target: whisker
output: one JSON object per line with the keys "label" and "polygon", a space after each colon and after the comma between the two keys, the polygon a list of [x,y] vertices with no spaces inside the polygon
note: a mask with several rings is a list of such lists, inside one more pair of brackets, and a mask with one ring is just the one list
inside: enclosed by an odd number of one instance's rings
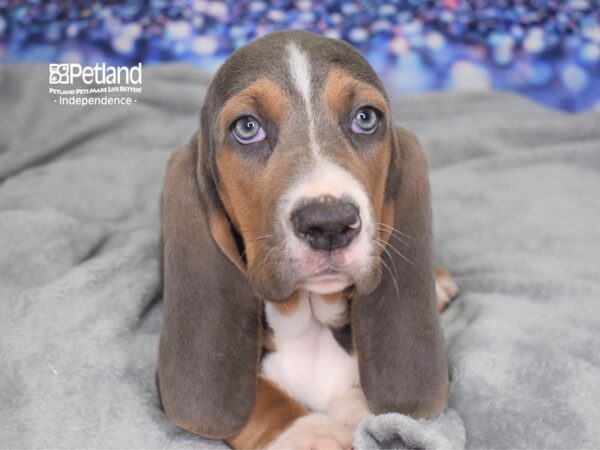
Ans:
{"label": "whisker", "polygon": [[272,235],[265,235],[255,239],[251,242],[245,247],[243,252],[241,256],[243,257],[250,246],[260,240],[270,237],[272,237]]}
{"label": "whisker", "polygon": [[[395,277],[388,265],[385,262],[381,256],[380,255],[379,260],[382,264],[388,271],[389,273],[397,293],[398,297],[400,297],[400,295],[398,285],[397,277]],[[393,263],[393,259],[390,259],[390,260],[394,266],[395,271],[397,276],[396,266]],[[380,245],[382,244],[377,244]],[[385,247],[384,250],[385,252]]]}
{"label": "whisker", "polygon": [[[269,249],[269,250],[260,261],[253,265],[251,271],[252,271],[258,270],[259,262],[261,271],[265,266],[267,262],[267,260],[270,254],[275,250],[279,248],[278,246],[275,246]],[[265,250],[261,251],[264,252],[264,251]]]}
{"label": "whisker", "polygon": [[373,242],[380,247],[388,256],[394,268],[394,271],[397,277],[398,274],[397,269],[394,263],[392,256],[386,248],[386,247],[376,240]]}
{"label": "whisker", "polygon": [[402,258],[407,262],[414,266],[416,266],[416,264],[411,261],[406,257],[389,242],[387,246],[391,248],[393,250]]}
{"label": "whisker", "polygon": [[392,273],[388,265],[384,262],[382,258],[380,256],[379,260],[388,271],[389,272],[396,291],[398,297],[400,297],[400,296],[397,279],[396,278]]}
{"label": "whisker", "polygon": [[[268,252],[267,252],[266,248],[262,248],[257,255],[255,260],[255,264],[252,265],[248,267],[248,275],[252,275],[250,274],[257,269],[258,264],[262,262],[267,255]],[[269,251],[271,250],[273,249],[269,249]]]}
{"label": "whisker", "polygon": [[377,242],[376,243],[381,246],[384,251],[390,259],[390,262],[394,270],[395,276],[394,275],[389,267],[380,255],[379,259],[383,266],[384,265],[390,274],[390,276],[394,285],[398,298],[400,298],[400,294],[398,286],[398,272],[397,267],[391,255],[387,249],[382,245]]}
{"label": "whisker", "polygon": [[389,233],[390,237],[392,237],[398,240],[405,245],[409,246],[409,243],[405,241],[401,238],[395,234],[393,230],[389,230],[382,228],[380,228],[376,226],[377,227],[375,227],[377,231],[381,231],[385,233]]}
{"label": "whisker", "polygon": [[405,237],[410,239],[415,240],[415,237],[414,237],[402,232],[396,228],[384,223],[375,223],[375,225],[378,225],[386,227],[397,232],[401,235]]}
{"label": "whisker", "polygon": [[236,228],[235,227],[236,231],[247,233],[252,233],[264,231],[264,228],[263,230],[255,229],[248,229],[250,228],[244,229],[238,229]]}

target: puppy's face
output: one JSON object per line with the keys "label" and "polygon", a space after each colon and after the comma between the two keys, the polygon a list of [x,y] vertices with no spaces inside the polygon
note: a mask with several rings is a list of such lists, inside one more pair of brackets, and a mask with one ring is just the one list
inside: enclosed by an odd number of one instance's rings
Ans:
{"label": "puppy's face", "polygon": [[202,152],[200,163],[213,177],[223,206],[241,240],[240,244],[249,280],[254,290],[267,300],[284,301],[297,289],[303,288],[320,293],[334,293],[354,284],[359,294],[369,293],[379,282],[381,272],[380,255],[384,247],[382,227],[387,213],[384,199],[391,152],[391,125],[388,101],[377,77],[362,56],[344,43],[300,32],[266,37],[236,52],[219,70],[207,94],[202,113]]}

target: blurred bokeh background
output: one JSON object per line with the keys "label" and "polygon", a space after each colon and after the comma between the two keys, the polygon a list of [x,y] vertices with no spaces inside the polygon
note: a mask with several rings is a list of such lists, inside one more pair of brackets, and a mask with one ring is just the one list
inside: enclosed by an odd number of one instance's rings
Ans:
{"label": "blurred bokeh background", "polygon": [[271,31],[290,29],[302,29],[345,40],[360,50],[373,65],[392,95],[407,92],[462,89],[477,90],[497,89],[518,92],[550,107],[576,112],[600,108],[600,0],[527,1],[511,0],[450,0],[347,1],[289,0],[268,2],[261,0],[224,1],[195,0],[183,1],[154,0],[121,2],[102,1],[22,1],[0,0],[0,63],[25,61],[130,64],[141,62],[147,65],[170,61],[184,61],[213,71],[235,49]]}

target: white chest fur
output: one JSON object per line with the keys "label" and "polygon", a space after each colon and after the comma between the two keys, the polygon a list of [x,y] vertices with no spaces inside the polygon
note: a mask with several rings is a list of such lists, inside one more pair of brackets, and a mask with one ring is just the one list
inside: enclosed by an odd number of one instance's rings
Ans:
{"label": "white chest fur", "polygon": [[274,332],[274,338],[277,349],[264,357],[262,364],[262,374],[272,380],[294,397],[315,411],[324,411],[333,399],[340,397],[352,387],[359,385],[358,366],[356,358],[348,354],[336,341],[328,325],[339,321],[341,315],[346,314],[346,306],[344,301],[332,303],[327,302],[319,295],[300,290],[298,308],[291,314],[281,314],[274,305],[267,303],[265,307],[267,320]]}

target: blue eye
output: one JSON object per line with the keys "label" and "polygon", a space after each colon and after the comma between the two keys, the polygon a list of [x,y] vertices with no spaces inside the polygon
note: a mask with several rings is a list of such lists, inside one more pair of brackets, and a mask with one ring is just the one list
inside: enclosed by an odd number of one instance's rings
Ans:
{"label": "blue eye", "polygon": [[262,141],[266,138],[266,133],[258,121],[258,120],[251,116],[244,116],[235,122],[232,127],[232,132],[237,141],[243,144],[248,144]]}
{"label": "blue eye", "polygon": [[353,119],[351,127],[352,131],[359,134],[372,134],[376,130],[380,120],[378,114],[376,110],[370,107],[364,107],[360,108]]}

